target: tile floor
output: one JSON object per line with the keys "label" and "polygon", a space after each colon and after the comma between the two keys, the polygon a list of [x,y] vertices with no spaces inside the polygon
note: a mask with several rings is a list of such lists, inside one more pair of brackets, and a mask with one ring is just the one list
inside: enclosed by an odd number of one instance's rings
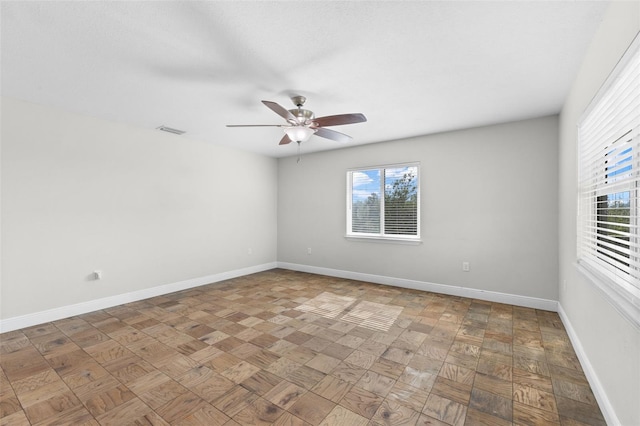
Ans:
{"label": "tile floor", "polygon": [[116,307],[0,335],[0,425],[331,425],[602,425],[606,424],[557,313],[283,270],[274,270]]}

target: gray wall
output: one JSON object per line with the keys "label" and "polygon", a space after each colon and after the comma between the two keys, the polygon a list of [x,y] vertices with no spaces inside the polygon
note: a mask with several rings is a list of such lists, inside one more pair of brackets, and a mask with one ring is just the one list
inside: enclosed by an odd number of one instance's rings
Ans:
{"label": "gray wall", "polygon": [[576,269],[577,164],[576,160],[577,146],[576,126],[581,115],[640,29],[640,2],[612,2],[598,32],[594,38],[560,116],[560,223],[560,242],[559,246],[560,264],[560,304],[582,347],[578,347],[587,357],[593,372],[592,385],[597,381],[607,397],[621,425],[640,425],[640,332],[611,305],[594,285]]}
{"label": "gray wall", "polygon": [[[557,169],[558,123],[557,116],[542,118],[313,154],[304,155],[298,164],[294,157],[279,159],[278,194],[278,258],[280,262],[434,283],[553,300],[558,297],[557,232]],[[420,161],[422,245],[354,241],[346,239],[346,172],[348,168]],[[471,272],[462,272],[462,261],[470,262]],[[323,143],[318,138],[308,143]]]}
{"label": "gray wall", "polygon": [[[2,98],[2,274],[1,315],[4,319],[239,269],[276,262],[276,236],[277,160],[152,130],[136,128],[10,99]],[[92,281],[87,278],[95,268],[104,271],[104,280]]]}

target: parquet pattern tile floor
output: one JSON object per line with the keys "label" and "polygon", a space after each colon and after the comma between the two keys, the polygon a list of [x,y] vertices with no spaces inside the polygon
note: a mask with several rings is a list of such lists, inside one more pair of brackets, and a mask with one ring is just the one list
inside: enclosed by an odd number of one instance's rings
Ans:
{"label": "parquet pattern tile floor", "polygon": [[606,424],[557,313],[277,269],[86,314],[0,335],[0,425],[348,425],[602,425]]}

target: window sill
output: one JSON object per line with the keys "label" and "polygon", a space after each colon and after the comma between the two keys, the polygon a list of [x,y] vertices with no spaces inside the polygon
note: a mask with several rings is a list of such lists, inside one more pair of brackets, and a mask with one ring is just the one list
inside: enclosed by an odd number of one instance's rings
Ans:
{"label": "window sill", "polygon": [[422,244],[422,240],[418,238],[396,238],[392,237],[372,236],[365,236],[345,235],[345,239],[352,241],[361,242],[389,243],[394,244],[414,245],[418,245]]}
{"label": "window sill", "polygon": [[640,297],[626,290],[585,263],[579,262],[575,264],[578,271],[584,277],[603,294],[606,300],[624,317],[633,325],[640,330]]}

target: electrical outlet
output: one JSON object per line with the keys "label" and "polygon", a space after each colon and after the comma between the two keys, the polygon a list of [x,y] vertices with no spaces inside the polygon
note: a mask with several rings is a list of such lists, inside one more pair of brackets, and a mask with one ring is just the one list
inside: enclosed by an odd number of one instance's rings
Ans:
{"label": "electrical outlet", "polygon": [[312,250],[311,248],[307,248],[307,254],[310,255],[312,254]]}
{"label": "electrical outlet", "polygon": [[248,255],[252,255],[253,251],[252,248],[248,248],[247,253]]}
{"label": "electrical outlet", "polygon": [[462,271],[467,272],[471,271],[470,270],[470,263],[466,261],[464,262],[462,262]]}

